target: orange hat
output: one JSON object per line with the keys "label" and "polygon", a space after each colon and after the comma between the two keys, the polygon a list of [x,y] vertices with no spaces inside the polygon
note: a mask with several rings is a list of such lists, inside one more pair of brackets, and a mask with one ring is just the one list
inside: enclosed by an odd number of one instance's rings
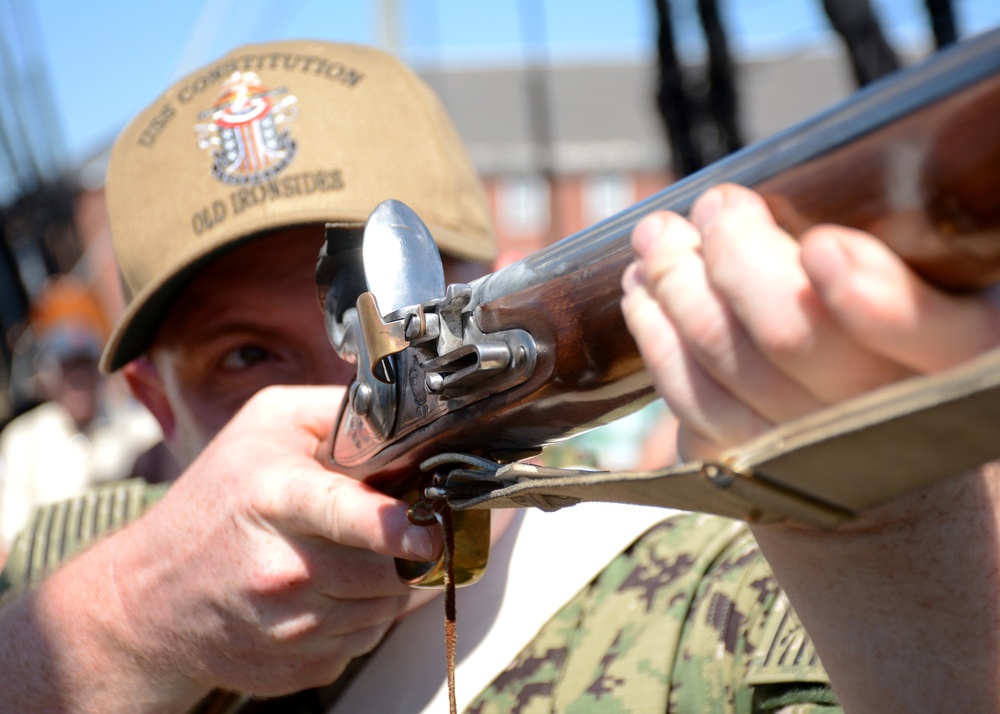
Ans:
{"label": "orange hat", "polygon": [[108,333],[108,322],[96,299],[83,282],[71,275],[60,275],[49,279],[45,284],[33,303],[30,312],[31,328],[37,340],[54,330],[69,326],[75,329],[90,331],[102,344]]}

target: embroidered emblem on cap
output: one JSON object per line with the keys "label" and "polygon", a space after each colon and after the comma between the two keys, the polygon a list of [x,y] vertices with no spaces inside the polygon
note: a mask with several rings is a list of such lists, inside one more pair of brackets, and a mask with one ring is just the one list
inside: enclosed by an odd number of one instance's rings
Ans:
{"label": "embroidered emblem on cap", "polygon": [[225,82],[212,108],[201,113],[198,119],[211,119],[210,123],[196,124],[195,129],[199,148],[214,149],[212,171],[215,177],[226,184],[248,184],[272,177],[290,163],[295,156],[297,146],[287,127],[297,116],[297,98],[289,94],[278,100],[288,90],[282,89],[268,90],[255,72],[236,72]]}

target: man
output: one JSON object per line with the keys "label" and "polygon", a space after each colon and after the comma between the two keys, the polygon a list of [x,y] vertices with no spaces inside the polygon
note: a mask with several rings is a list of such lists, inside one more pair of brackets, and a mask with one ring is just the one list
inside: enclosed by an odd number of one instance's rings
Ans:
{"label": "man", "polygon": [[[406,505],[318,466],[315,453],[333,425],[342,389],[316,386],[345,381],[350,374],[327,347],[309,283],[324,221],[335,220],[349,234],[382,198],[399,198],[417,211],[445,251],[466,259],[489,256],[486,209],[455,135],[427,90],[393,60],[367,49],[320,43],[283,43],[242,49],[181,81],[126,129],[116,146],[109,170],[109,205],[128,308],[105,353],[105,367],[123,369],[135,392],[159,419],[167,440],[188,468],[158,503],[149,491],[125,493],[120,510],[149,512],[68,562],[0,611],[0,668],[6,705],[21,711],[185,711],[216,687],[268,697],[323,686],[295,704],[336,711],[415,711],[432,707],[441,684],[436,627],[423,627],[429,596],[400,586],[390,558],[431,559],[439,548],[436,535],[405,520]],[[633,598],[617,612],[625,626],[600,632],[611,654],[585,644],[597,626],[538,660],[518,658],[522,671],[538,662],[555,671],[566,662],[599,674],[548,687],[562,708],[608,711],[606,693],[617,688],[640,708],[659,696],[662,710],[703,711],[699,699],[760,709],[831,701],[822,669],[812,660],[777,679],[745,676],[752,647],[767,649],[784,630],[769,625],[790,620],[768,569],[741,524],[701,517],[653,530],[621,557],[648,560],[641,569],[620,568],[620,557],[600,573],[597,598],[573,600],[532,647],[573,619],[600,624],[611,593]],[[562,567],[584,564],[566,579],[573,594],[661,513],[627,509],[626,526],[579,506],[540,518],[582,526],[536,534],[528,517],[499,533],[508,519],[497,513],[498,556],[517,548],[543,552],[543,565],[520,600],[501,587],[525,581],[516,552],[462,600],[479,610],[459,610],[483,644],[466,658],[500,657],[467,681],[459,669],[463,701],[507,663],[524,643],[496,637],[543,613],[529,634],[558,606],[544,601],[560,584]],[[758,532],[770,541],[785,580],[820,627],[861,617],[842,600],[891,620],[921,570],[901,568],[891,613],[861,587],[831,588],[829,578],[857,564],[828,551],[854,552],[871,532],[819,538],[788,527]],[[662,317],[647,331],[631,318],[661,385],[683,419],[681,444],[689,455],[706,443],[698,422],[722,419],[713,447],[744,437],[705,401],[658,357],[655,340],[667,338]],[[615,655],[649,632],[653,651],[675,648],[677,682],[637,659],[633,670],[652,686],[639,689],[611,672]],[[636,234],[650,286],[661,283],[647,235],[661,230],[655,223]],[[826,639],[846,692],[867,675],[836,656],[842,648]],[[48,561],[40,543],[56,534],[36,526],[27,575]],[[655,589],[669,617],[633,623]],[[898,685],[896,659],[890,665],[877,693]],[[676,594],[676,566],[697,560]],[[885,554],[912,554],[911,544],[898,538]],[[524,703],[546,693],[546,686],[520,688]],[[483,697],[509,692],[503,675]],[[677,532],[700,538],[669,550]],[[740,607],[725,607],[733,579]],[[812,578],[826,586],[820,594],[801,588]],[[876,572],[856,571],[876,585],[883,571]],[[897,376],[887,369],[864,386]],[[767,224],[758,213],[744,228]],[[749,415],[737,424],[765,425]],[[716,639],[687,634],[699,628]],[[699,256],[691,240],[684,255]]]}
{"label": "man", "polygon": [[[448,281],[469,281],[495,253],[487,205],[475,172],[440,104],[423,83],[395,59],[369,48],[314,42],[287,42],[242,48],[179,81],[126,128],[112,151],[107,186],[110,221],[127,307],[104,352],[103,368],[122,371],[134,392],[156,417],[185,474],[167,491],[131,482],[37,517],[15,548],[6,577],[17,585],[41,583],[7,605],[0,618],[0,668],[6,705],[22,711],[134,711],[185,711],[215,687],[262,696],[283,695],[334,682],[352,659],[376,649],[336,690],[299,697],[295,705],[344,711],[435,711],[446,703],[442,611],[435,592],[408,590],[398,581],[391,558],[432,559],[441,538],[405,518],[408,505],[318,466],[316,450],[334,426],[343,390],[353,373],[328,344],[312,275],[327,222],[335,222],[334,240],[353,241],[373,208],[388,197],[401,200],[421,215],[444,254]],[[496,674],[556,609],[662,512],[624,507],[597,507],[554,515],[498,513],[493,518],[497,543],[488,574],[460,597],[459,695],[464,702]],[[43,579],[44,572],[106,531],[127,525]]]}
{"label": "man", "polygon": [[130,401],[116,400],[99,374],[98,361],[107,330],[100,309],[84,285],[71,275],[55,277],[46,284],[33,304],[30,334],[33,345],[27,352],[34,367],[34,398],[41,403],[11,421],[0,434],[0,550],[6,553],[36,507],[78,496],[96,484],[126,478],[135,456],[156,441],[159,431],[154,419]]}

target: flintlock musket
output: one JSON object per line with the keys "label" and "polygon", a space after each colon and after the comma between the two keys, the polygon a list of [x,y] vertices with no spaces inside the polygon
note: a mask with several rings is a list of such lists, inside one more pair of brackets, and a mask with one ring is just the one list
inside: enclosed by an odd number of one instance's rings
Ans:
{"label": "flintlock musket", "polygon": [[[456,563],[460,583],[474,581],[486,565],[488,508],[534,505],[552,508],[586,499],[669,505],[758,520],[794,519],[832,528],[857,512],[944,475],[1000,456],[1000,439],[973,435],[985,423],[1000,424],[999,371],[995,359],[954,374],[910,380],[784,426],[711,464],[690,464],[665,471],[621,476],[564,474],[516,463],[547,444],[609,422],[644,405],[654,397],[652,384],[619,310],[621,273],[632,259],[628,236],[640,218],[660,209],[686,213],[697,196],[713,185],[732,181],[762,193],[779,223],[796,236],[817,223],[833,222],[876,234],[929,281],[952,290],[975,289],[1000,280],[1000,29],[972,38],[860,91],[833,108],[719,162],[604,221],[469,284],[445,285],[439,257],[427,229],[408,208],[391,200],[373,212],[360,247],[330,241],[320,254],[316,278],[330,336],[339,354],[359,366],[329,446],[329,466],[401,498],[418,499],[428,491],[457,509],[458,557],[467,550],[470,559]],[[962,447],[937,458],[898,447],[902,438],[943,439],[962,433]],[[401,576],[418,586],[441,583],[440,564],[398,564]],[[439,472],[433,485],[420,464]],[[359,252],[364,264],[363,280],[355,274]]]}

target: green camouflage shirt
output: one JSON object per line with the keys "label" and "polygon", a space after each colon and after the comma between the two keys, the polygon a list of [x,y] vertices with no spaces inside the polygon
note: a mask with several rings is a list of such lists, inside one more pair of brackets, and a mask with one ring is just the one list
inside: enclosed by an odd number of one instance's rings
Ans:
{"label": "green camouflage shirt", "polygon": [[[696,513],[668,518],[643,535],[557,613],[515,660],[468,708],[468,714],[534,714],[563,711],[567,714],[667,712],[688,713],[829,713],[841,711],[813,647],[744,523]],[[134,480],[102,487],[81,498],[39,509],[15,544],[0,580],[0,590],[25,588],[98,537],[138,517],[161,497],[166,488]],[[252,712],[318,712],[320,697],[303,695],[270,702],[248,702]]]}
{"label": "green camouflage shirt", "polygon": [[597,578],[551,619],[518,657],[469,707],[468,714],[534,714],[563,711],[567,714],[666,712],[690,713],[815,712],[841,711],[815,652],[745,524],[712,516],[688,514],[667,519],[650,530],[605,568]]}

